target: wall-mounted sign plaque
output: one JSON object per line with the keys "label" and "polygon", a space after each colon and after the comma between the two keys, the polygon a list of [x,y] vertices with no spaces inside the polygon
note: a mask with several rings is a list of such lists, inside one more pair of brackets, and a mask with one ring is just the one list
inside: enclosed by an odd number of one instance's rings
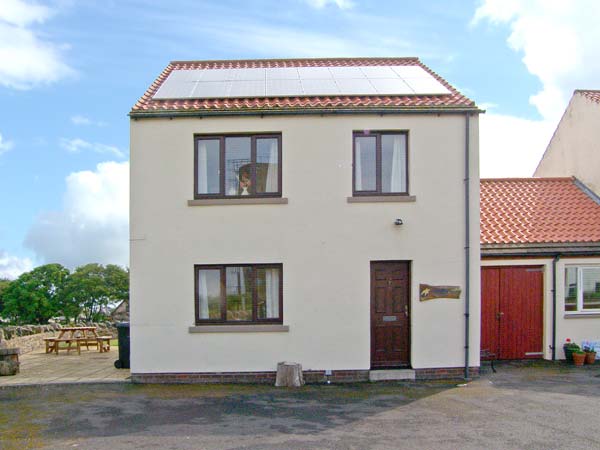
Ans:
{"label": "wall-mounted sign plaque", "polygon": [[420,284],[419,287],[420,297],[420,301],[430,300],[439,298],[456,299],[460,298],[461,290],[459,286],[436,286],[425,284]]}

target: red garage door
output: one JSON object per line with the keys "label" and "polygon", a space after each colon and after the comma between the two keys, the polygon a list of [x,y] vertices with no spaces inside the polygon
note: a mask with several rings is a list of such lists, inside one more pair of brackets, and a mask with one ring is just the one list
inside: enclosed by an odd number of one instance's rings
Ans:
{"label": "red garage door", "polygon": [[543,266],[513,266],[511,267],[482,267],[481,292],[482,309],[481,314],[481,348],[497,355],[498,359],[516,359],[539,358],[543,357]]}

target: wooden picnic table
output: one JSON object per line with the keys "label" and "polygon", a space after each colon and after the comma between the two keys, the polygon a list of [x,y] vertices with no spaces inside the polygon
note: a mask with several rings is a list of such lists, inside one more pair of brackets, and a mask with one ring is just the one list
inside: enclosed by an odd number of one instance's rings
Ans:
{"label": "wooden picnic table", "polygon": [[89,350],[90,345],[95,346],[101,353],[110,351],[110,344],[111,336],[98,336],[96,331],[98,327],[92,326],[78,327],[62,327],[57,337],[49,338],[45,338],[46,348],[46,353],[54,353],[58,355],[59,345],[62,341],[68,345],[62,348],[67,349],[67,355],[72,350],[77,350],[79,355],[81,352],[81,347],[84,346]]}

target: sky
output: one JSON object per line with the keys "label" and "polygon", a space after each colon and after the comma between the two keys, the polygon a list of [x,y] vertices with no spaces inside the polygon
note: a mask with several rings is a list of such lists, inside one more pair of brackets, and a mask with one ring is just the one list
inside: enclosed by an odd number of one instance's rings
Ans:
{"label": "sky", "polygon": [[171,60],[368,56],[416,56],[487,111],[480,118],[480,171],[482,177],[531,176],[574,90],[600,88],[600,2],[593,0],[429,0],[425,2],[356,0],[201,1],[189,0],[0,0],[0,277],[13,278],[38,265],[57,262],[71,268],[91,262],[128,265],[129,110]]}

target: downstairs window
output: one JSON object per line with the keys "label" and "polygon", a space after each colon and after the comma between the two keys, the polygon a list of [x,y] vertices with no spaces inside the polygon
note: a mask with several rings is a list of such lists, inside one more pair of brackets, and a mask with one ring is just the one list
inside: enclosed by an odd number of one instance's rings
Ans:
{"label": "downstairs window", "polygon": [[239,324],[246,323],[282,323],[282,311],[283,307],[282,290],[282,264],[240,264],[236,265],[195,265],[195,304],[196,324],[215,323]]}

